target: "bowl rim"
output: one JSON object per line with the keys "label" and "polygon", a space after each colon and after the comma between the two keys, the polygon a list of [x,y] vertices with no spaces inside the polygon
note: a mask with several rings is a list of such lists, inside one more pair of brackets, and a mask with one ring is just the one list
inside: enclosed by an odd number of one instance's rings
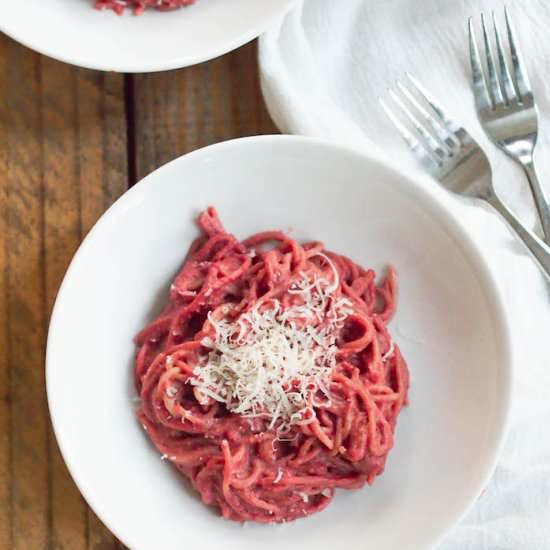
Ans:
{"label": "bowl rim", "polygon": [[89,482],[80,475],[77,462],[69,443],[64,437],[58,418],[64,413],[55,406],[54,358],[52,349],[66,285],[81,255],[85,254],[90,245],[99,226],[109,222],[142,188],[155,184],[158,174],[174,165],[230,148],[253,145],[261,142],[265,144],[287,142],[290,146],[324,148],[358,159],[364,162],[378,165],[388,172],[410,184],[408,191],[414,197],[421,199],[423,209],[454,238],[476,276],[487,302],[497,344],[501,345],[500,382],[499,391],[500,399],[497,403],[497,427],[493,433],[494,440],[488,455],[488,467],[470,496],[462,512],[433,535],[432,545],[436,545],[455,527],[461,522],[476,502],[480,492],[487,484],[493,473],[504,444],[510,422],[510,418],[516,349],[513,343],[511,326],[503,294],[492,271],[482,253],[482,249],[460,223],[458,215],[446,206],[438,195],[440,191],[435,185],[433,189],[421,184],[419,178],[407,173],[371,151],[365,151],[335,143],[325,139],[303,136],[278,134],[253,136],[223,141],[201,148],[180,156],[154,170],[121,195],[99,218],[85,237],[71,260],[59,289],[52,312],[48,331],[45,366],[47,401],[54,434],[64,461],[74,482],[85,500],[105,525],[118,539],[131,548],[137,547],[131,534],[123,533],[110,521],[108,509],[98,504],[93,496],[93,491],[88,490]]}
{"label": "bowl rim", "polygon": [[163,62],[135,63],[125,63],[114,65],[102,60],[96,61],[88,57],[84,59],[77,55],[73,55],[70,48],[63,51],[44,45],[40,39],[36,39],[33,33],[18,32],[8,27],[0,21],[0,31],[15,41],[32,50],[55,60],[78,67],[106,72],[125,73],[152,73],[178,69],[188,67],[214,59],[239,48],[257,38],[275,21],[282,18],[293,9],[299,0],[290,0],[271,16],[261,21],[246,32],[240,34],[223,45],[207,48],[200,54],[191,54],[183,53]]}

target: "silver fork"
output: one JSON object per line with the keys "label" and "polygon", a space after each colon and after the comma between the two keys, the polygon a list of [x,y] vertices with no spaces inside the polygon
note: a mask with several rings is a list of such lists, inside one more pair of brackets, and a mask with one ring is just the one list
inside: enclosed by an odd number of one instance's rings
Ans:
{"label": "silver fork", "polygon": [[466,130],[451,118],[416,80],[407,75],[408,84],[397,82],[396,91],[390,90],[391,103],[380,100],[381,105],[391,121],[404,139],[416,157],[443,186],[450,191],[466,197],[482,199],[494,207],[505,219],[516,234],[522,240],[547,276],[550,278],[550,247],[525,227],[498,197],[492,183],[492,172],[488,158]]}
{"label": "silver fork", "polygon": [[522,166],[527,176],[541,223],[546,242],[550,244],[550,208],[542,186],[536,174],[533,157],[538,133],[537,110],[528,76],[523,63],[508,10],[505,7],[505,18],[512,65],[512,75],[503,48],[503,43],[493,11],[492,19],[498,63],[498,70],[493,51],[485,18],[482,13],[481,20],[487,67],[487,77],[483,70],[475,35],[473,19],[469,18],[469,35],[470,57],[473,85],[478,117],[486,133],[496,145]]}

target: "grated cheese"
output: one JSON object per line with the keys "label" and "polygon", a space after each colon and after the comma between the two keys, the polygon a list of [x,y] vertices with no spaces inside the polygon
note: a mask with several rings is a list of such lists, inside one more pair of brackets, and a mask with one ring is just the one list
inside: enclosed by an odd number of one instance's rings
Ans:
{"label": "grated cheese", "polygon": [[390,357],[393,353],[395,349],[395,347],[393,341],[391,341],[390,344],[390,346],[387,352],[382,356],[382,360],[384,361]]}
{"label": "grated cheese", "polygon": [[178,392],[178,391],[177,387],[173,386],[168,386],[170,387],[167,387],[165,392],[167,396],[167,397],[172,398],[176,396]]}
{"label": "grated cheese", "polygon": [[279,483],[283,476],[283,472],[282,468],[278,468],[277,474],[274,480],[273,479],[273,484],[275,484]]}
{"label": "grated cheese", "polygon": [[284,308],[278,300],[273,300],[268,309],[260,304],[240,316],[236,321],[218,320],[209,315],[209,320],[215,332],[214,338],[204,338],[201,343],[210,350],[205,362],[194,369],[195,378],[190,380],[203,396],[225,404],[229,410],[245,417],[264,417],[270,420],[269,429],[276,428],[280,434],[288,432],[291,426],[309,424],[315,420],[315,407],[330,406],[329,382],[331,373],[336,364],[336,338],[348,315],[352,313],[351,302],[345,298],[334,299],[332,295],[339,285],[338,273],[327,256],[320,254],[330,265],[333,273],[332,281],[317,276],[310,278],[303,272],[287,291],[296,297],[296,305]]}

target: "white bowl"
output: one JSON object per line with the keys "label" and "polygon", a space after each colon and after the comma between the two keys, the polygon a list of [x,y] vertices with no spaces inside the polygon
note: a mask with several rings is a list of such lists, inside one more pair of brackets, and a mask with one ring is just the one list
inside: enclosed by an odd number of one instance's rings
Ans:
{"label": "white bowl", "polygon": [[[481,254],[445,206],[438,188],[427,191],[403,174],[367,156],[308,138],[285,136],[264,136],[225,142],[186,155],[157,170],[120,198],[98,222],[78,251],[63,282],[52,317],[47,352],[47,391],[56,436],[70,471],[89,504],[112,531],[133,550],[183,547],[234,550],[304,550],[424,548],[439,539],[478,497],[492,469],[503,438],[510,395],[510,337],[501,302]],[[197,231],[193,221],[197,213],[207,205],[216,205],[227,228],[241,238],[263,229],[291,229],[298,239],[321,239],[327,246],[381,272],[389,262],[397,268],[400,284],[398,310],[389,330],[401,346],[411,372],[410,406],[402,411],[385,473],[372,486],[356,491],[340,491],[325,512],[282,526],[242,526],[219,518],[188,491],[170,464],[161,460],[133,415],[132,339],[165,301],[168,287]]]}
{"label": "white bowl", "polygon": [[180,68],[211,59],[234,49],[255,38],[269,27],[270,23],[290,9],[296,0],[197,0],[196,5],[169,12],[148,10],[137,18],[129,11],[120,17],[111,11],[98,11],[93,8],[94,0],[13,0],[1,11],[0,30],[25,45],[41,53],[65,62],[92,69],[123,72],[149,72]]}

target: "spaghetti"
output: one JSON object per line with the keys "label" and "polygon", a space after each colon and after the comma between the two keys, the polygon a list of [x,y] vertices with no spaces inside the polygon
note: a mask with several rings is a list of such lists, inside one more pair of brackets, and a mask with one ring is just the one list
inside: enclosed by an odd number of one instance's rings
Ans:
{"label": "spaghetti", "polygon": [[131,9],[135,15],[141,14],[145,9],[152,8],[162,11],[168,11],[193,4],[195,0],[96,0],[95,5],[96,9],[110,9],[119,15],[122,15],[126,9]]}
{"label": "spaghetti", "polygon": [[346,257],[325,250],[319,241],[301,245],[279,231],[259,233],[241,242],[225,231],[212,207],[197,217],[203,235],[193,243],[183,266],[171,286],[169,300],[161,314],[136,337],[135,379],[141,400],[137,415],[155,447],[192,483],[205,504],[217,506],[225,519],[268,523],[288,521],[317,512],[327,506],[337,488],[354,489],[373,482],[384,469],[398,415],[407,398],[408,370],[397,345],[393,345],[386,327],[395,309],[396,275],[392,268],[378,287],[373,270],[365,270]]}

